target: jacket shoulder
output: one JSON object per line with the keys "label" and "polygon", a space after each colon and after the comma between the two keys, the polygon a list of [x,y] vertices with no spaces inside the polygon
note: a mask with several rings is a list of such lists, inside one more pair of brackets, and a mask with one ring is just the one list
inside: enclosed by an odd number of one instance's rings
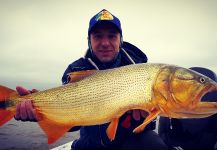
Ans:
{"label": "jacket shoulder", "polygon": [[90,69],[90,66],[88,62],[85,58],[81,58],[77,60],[68,65],[68,66],[65,71],[62,77],[62,83],[64,84],[68,83],[68,79],[67,74],[71,72],[82,71],[82,70],[86,70]]}
{"label": "jacket shoulder", "polygon": [[122,45],[122,47],[133,59],[136,63],[145,63],[149,60],[148,59],[145,53],[137,47],[134,45],[128,42],[124,41]]}

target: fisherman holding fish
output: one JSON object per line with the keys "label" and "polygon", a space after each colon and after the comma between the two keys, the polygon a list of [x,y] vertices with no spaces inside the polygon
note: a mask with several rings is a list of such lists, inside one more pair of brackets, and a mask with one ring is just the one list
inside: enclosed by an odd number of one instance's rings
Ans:
{"label": "fisherman holding fish", "polygon": [[85,56],[70,64],[66,70],[62,78],[63,86],[58,87],[34,93],[35,91],[29,91],[21,87],[17,87],[17,92],[0,84],[0,126],[7,122],[14,117],[18,120],[28,121],[29,120],[36,120],[47,136],[48,144],[53,143],[63,136],[66,132],[80,129],[80,138],[74,141],[72,145],[72,150],[98,149],[107,150],[122,149],[126,150],[130,149],[163,150],[168,148],[161,138],[153,131],[155,128],[155,117],[160,116],[174,118],[205,118],[217,113],[217,102],[201,101],[204,95],[213,91],[217,91],[217,83],[208,77],[191,70],[174,65],[155,63],[146,63],[147,59],[146,55],[133,45],[123,41],[121,25],[119,19],[106,10],[103,10],[90,19],[88,34],[88,41],[89,47]]}
{"label": "fisherman holding fish", "polygon": [[[94,70],[92,69],[101,70],[110,69],[132,64],[143,63],[147,63],[147,58],[145,54],[139,49],[133,45],[127,42],[123,42],[123,35],[120,20],[108,11],[104,9],[98,13],[90,19],[88,33],[88,43],[89,47],[84,58],[81,58],[74,62],[69,65],[64,74],[62,78],[63,85],[70,82],[68,75],[69,73],[74,72],[86,70]],[[80,129],[80,138],[74,141],[72,145],[72,150],[95,150],[99,149],[106,150],[116,150],[114,149],[123,150],[166,150],[168,149],[166,145],[160,137],[153,131],[155,128],[155,120],[146,126],[144,131],[138,134],[132,133],[133,129],[142,123],[144,119],[147,115],[144,111],[138,110],[133,110],[127,112],[121,117],[119,122],[115,139],[112,141],[107,137],[106,131],[108,124],[95,125],[91,126],[74,127],[70,130],[73,131]],[[31,101],[26,100],[17,106],[17,112],[14,119],[26,121],[31,120],[37,120],[35,116],[35,111],[32,106]],[[17,87],[18,94],[25,95],[35,91],[29,91],[21,87]]]}

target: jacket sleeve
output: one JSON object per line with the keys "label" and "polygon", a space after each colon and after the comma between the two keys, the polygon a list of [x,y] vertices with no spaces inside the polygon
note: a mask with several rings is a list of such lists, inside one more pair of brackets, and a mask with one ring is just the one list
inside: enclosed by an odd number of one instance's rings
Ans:
{"label": "jacket sleeve", "polygon": [[166,117],[160,117],[159,120],[158,129],[158,133],[159,135],[165,143],[169,146],[169,145],[171,146],[170,140],[169,136],[170,137],[169,133],[171,132],[170,129],[170,119]]}
{"label": "jacket sleeve", "polygon": [[[215,145],[216,143],[217,145],[217,127],[216,129],[217,121],[217,114],[215,114],[213,115],[209,117],[208,116],[209,120],[205,128],[203,133],[201,135],[200,139],[200,143],[203,143],[204,147],[211,148],[209,149],[214,149]],[[213,92],[208,93],[202,98],[202,102],[204,100],[206,101],[207,100],[211,101],[216,102],[217,98],[217,91],[213,91]],[[203,142],[203,141],[207,141],[208,142]]]}
{"label": "jacket sleeve", "polygon": [[[215,148],[216,143],[217,145],[217,127],[216,129],[217,121],[217,114],[214,115],[209,118],[209,122],[206,127],[205,131],[201,134],[200,135],[200,140],[198,142],[200,143],[200,147],[202,147],[206,149],[212,149],[214,150]],[[205,141],[207,142],[204,142]]]}

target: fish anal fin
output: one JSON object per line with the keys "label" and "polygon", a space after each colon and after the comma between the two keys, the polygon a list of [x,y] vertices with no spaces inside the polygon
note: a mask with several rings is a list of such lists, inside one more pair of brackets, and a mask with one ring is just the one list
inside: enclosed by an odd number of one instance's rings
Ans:
{"label": "fish anal fin", "polygon": [[112,142],[115,138],[116,132],[118,126],[119,118],[116,118],[112,119],[112,120],[108,127],[106,131],[108,137]]}
{"label": "fish anal fin", "polygon": [[155,110],[151,111],[151,113],[145,118],[144,122],[133,130],[134,133],[139,133],[143,131],[147,124],[151,122],[153,120],[159,115],[161,111],[159,110],[153,109]]}
{"label": "fish anal fin", "polygon": [[58,140],[60,138],[74,126],[72,125],[67,125],[55,122],[48,119],[44,120],[44,119],[38,122],[40,126],[46,134],[48,139],[48,144],[51,144]]}
{"label": "fish anal fin", "polygon": [[83,71],[73,72],[67,74],[69,78],[69,81],[70,83],[77,82],[83,79],[92,75],[96,72],[98,71],[96,70],[87,70]]}
{"label": "fish anal fin", "polygon": [[52,120],[47,117],[41,113],[36,113],[36,115],[38,122],[39,125],[43,130],[46,134],[47,135],[48,143],[49,144],[51,144],[58,140],[60,138],[74,126],[70,124],[66,124]]}

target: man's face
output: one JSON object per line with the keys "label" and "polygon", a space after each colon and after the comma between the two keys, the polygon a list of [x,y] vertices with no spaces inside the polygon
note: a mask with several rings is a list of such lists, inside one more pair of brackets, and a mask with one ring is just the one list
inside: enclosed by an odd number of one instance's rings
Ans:
{"label": "man's face", "polygon": [[90,35],[90,39],[93,52],[98,59],[102,62],[109,62],[113,60],[117,55],[119,53],[120,41],[120,34],[116,28],[112,25],[108,24],[99,24],[91,31]]}

